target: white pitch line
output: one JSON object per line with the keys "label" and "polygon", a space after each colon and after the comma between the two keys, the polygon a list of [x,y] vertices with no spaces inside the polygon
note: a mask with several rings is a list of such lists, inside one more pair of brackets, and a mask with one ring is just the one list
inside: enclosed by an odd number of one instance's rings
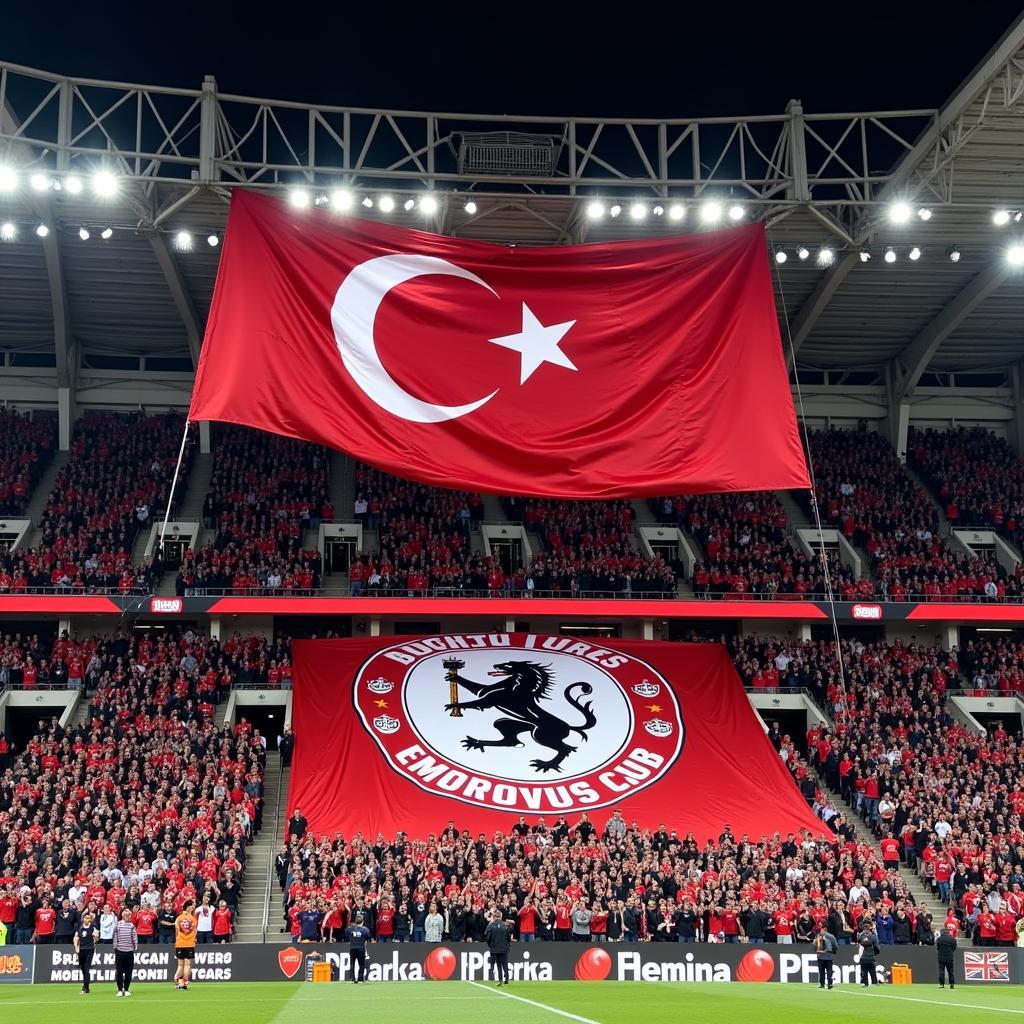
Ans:
{"label": "white pitch line", "polygon": [[899,1001],[905,1001],[943,1006],[948,1009],[965,1008],[971,1008],[996,1012],[1003,1012],[1020,1015],[1024,1015],[1024,1009],[1016,1009],[949,1001],[908,996],[903,996],[884,994],[874,994],[853,989],[840,988],[836,990],[846,994],[852,994],[875,999],[881,998]]}
{"label": "white pitch line", "polygon": [[524,1003],[562,1017],[585,1024],[599,1024],[594,1020],[566,1011],[517,995],[473,981],[467,981],[467,983],[492,993]]}

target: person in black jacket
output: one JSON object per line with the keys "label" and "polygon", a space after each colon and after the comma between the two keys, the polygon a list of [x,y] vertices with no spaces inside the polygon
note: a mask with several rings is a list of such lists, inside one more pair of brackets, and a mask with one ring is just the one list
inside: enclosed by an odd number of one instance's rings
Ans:
{"label": "person in black jacket", "polygon": [[898,945],[910,944],[912,937],[912,923],[904,910],[901,907],[897,912],[893,920],[893,933],[894,943]]}
{"label": "person in black jacket", "polygon": [[881,951],[874,932],[866,928],[859,936],[858,941],[860,948],[860,971],[861,985],[865,986],[878,984],[876,972],[876,958]]}
{"label": "person in black jacket", "polygon": [[607,942],[617,942],[621,940],[624,932],[623,921],[623,905],[622,901],[613,901],[610,906],[607,922]]}
{"label": "person in black jacket", "polygon": [[91,968],[99,932],[91,912],[87,910],[83,915],[79,924],[75,931],[73,941],[83,982],[81,990],[83,994],[90,994]]}
{"label": "person in black jacket", "polygon": [[411,933],[411,917],[409,911],[409,906],[406,901],[402,901],[397,908],[394,917],[394,940],[398,942],[406,942],[410,941]]}
{"label": "person in black jacket", "polygon": [[484,939],[489,949],[492,966],[497,969],[499,987],[509,984],[508,956],[509,950],[509,930],[507,924],[503,919],[500,910],[495,909],[492,914],[492,918],[484,932]]}
{"label": "person in black jacket", "polygon": [[955,936],[950,930],[942,929],[935,940],[937,955],[939,985],[940,989],[944,987],[944,979],[948,976],[949,986],[952,991],[955,987],[954,964],[954,954],[957,948],[957,940]]}
{"label": "person in black jacket", "polygon": [[65,898],[58,909],[57,918],[55,925],[54,942],[58,944],[70,944],[81,920],[81,916],[75,906],[71,904],[70,900]]}
{"label": "person in black jacket", "polygon": [[623,912],[623,918],[624,936],[626,941],[633,942],[637,941],[640,925],[640,916],[641,912],[634,905],[627,905]]}
{"label": "person in black jacket", "polygon": [[932,915],[924,905],[918,909],[915,922],[914,935],[915,942],[924,945],[932,945],[935,940],[933,921]]}

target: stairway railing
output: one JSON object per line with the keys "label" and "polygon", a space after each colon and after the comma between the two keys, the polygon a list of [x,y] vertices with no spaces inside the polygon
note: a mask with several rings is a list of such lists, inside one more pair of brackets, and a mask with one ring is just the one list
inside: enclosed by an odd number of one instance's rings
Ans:
{"label": "stairway railing", "polygon": [[274,865],[278,844],[277,840],[280,836],[280,823],[281,801],[284,773],[283,760],[279,767],[274,824],[274,831],[275,841],[270,844],[268,852],[268,868],[267,879],[264,897],[264,906],[261,933],[261,941],[265,944],[269,923],[269,908],[272,890],[272,884],[275,876]]}

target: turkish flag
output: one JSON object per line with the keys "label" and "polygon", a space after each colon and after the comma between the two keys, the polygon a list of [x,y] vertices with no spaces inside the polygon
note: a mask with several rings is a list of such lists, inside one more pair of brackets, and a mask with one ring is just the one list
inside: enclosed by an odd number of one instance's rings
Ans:
{"label": "turkish flag", "polygon": [[781,346],[762,225],[699,235],[576,247],[524,248],[476,243],[336,215],[325,209],[295,210],[277,199],[238,190],[233,197],[220,267],[190,409],[190,419],[234,422],[339,448],[397,475],[433,484],[485,492],[539,496],[602,497],[809,487]]}

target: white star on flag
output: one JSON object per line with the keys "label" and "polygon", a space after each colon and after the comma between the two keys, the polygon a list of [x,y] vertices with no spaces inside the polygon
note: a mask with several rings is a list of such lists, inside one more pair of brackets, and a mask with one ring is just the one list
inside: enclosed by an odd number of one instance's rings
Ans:
{"label": "white star on flag", "polygon": [[574,371],[578,369],[559,346],[560,341],[576,322],[575,320],[548,326],[543,326],[524,301],[523,306],[523,327],[520,333],[489,339],[490,342],[521,353],[521,384],[525,383],[528,379],[543,363],[549,362]]}

